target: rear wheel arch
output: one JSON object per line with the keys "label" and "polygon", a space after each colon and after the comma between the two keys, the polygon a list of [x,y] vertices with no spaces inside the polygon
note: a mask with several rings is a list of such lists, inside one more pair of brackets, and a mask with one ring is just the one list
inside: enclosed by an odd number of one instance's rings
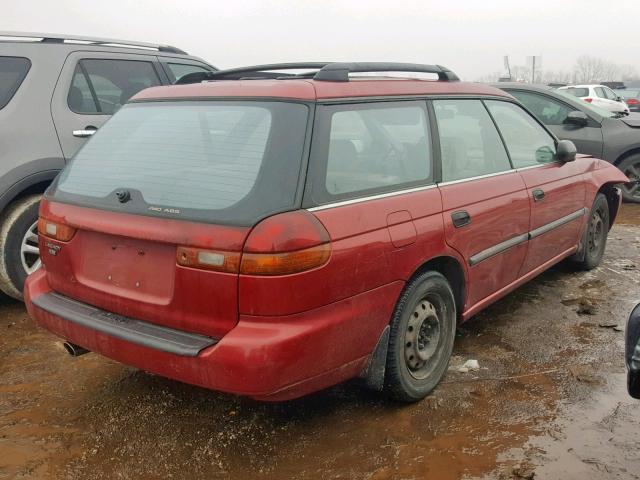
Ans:
{"label": "rear wheel arch", "polygon": [[459,318],[464,310],[467,284],[465,271],[459,260],[451,256],[440,256],[428,260],[418,267],[409,280],[409,282],[415,278],[428,271],[435,271],[443,275],[449,283],[454,295],[455,303]]}

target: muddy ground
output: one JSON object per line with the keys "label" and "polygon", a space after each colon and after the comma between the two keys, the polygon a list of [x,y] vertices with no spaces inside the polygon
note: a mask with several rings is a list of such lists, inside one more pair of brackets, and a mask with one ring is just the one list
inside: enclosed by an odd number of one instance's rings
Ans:
{"label": "muddy ground", "polygon": [[[640,479],[640,404],[626,395],[623,356],[623,325],[634,304],[640,301],[640,206],[626,206],[610,236],[604,265],[589,273],[574,273],[565,266],[556,267],[489,308],[459,329],[452,366],[444,381],[427,400],[408,406],[389,403],[351,384],[341,385],[294,402],[268,405],[192,387],[129,368],[93,354],[74,359],[67,356],[56,338],[33,325],[21,304],[0,299],[0,478],[129,479],[205,478],[244,479],[457,479],[461,478]],[[461,373],[456,369],[468,359],[478,359],[480,371]]]}

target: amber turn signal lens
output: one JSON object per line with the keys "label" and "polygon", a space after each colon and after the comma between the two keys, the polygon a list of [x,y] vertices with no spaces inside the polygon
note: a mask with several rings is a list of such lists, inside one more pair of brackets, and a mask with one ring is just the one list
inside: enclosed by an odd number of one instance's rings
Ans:
{"label": "amber turn signal lens", "polygon": [[244,253],[242,257],[242,261],[240,269],[240,274],[255,275],[284,275],[302,272],[324,265],[328,261],[331,252],[331,248],[329,244],[324,244],[292,252],[280,253]]}
{"label": "amber turn signal lens", "polygon": [[76,233],[76,229],[67,225],[54,222],[41,217],[38,221],[38,233],[43,236],[64,242],[70,241]]}
{"label": "amber turn signal lens", "polygon": [[240,261],[240,253],[205,250],[196,248],[184,247],[178,247],[177,252],[177,263],[182,266],[193,268],[202,269],[230,273],[238,273]]}

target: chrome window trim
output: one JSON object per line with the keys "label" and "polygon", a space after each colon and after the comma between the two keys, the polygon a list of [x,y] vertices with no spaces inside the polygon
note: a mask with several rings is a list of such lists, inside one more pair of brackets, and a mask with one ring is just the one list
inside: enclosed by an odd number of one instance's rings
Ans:
{"label": "chrome window trim", "polygon": [[346,200],[324,204],[315,207],[307,208],[307,211],[312,212],[324,210],[358,203],[390,197],[411,193],[432,189],[437,187],[437,184],[431,184],[429,185],[394,191],[373,195]]}
{"label": "chrome window trim", "polygon": [[525,167],[522,167],[516,168],[516,172],[538,168],[539,168],[550,165],[561,165],[561,163],[557,161],[553,161],[548,163],[542,164],[533,165]]}
{"label": "chrome window trim", "polygon": [[479,176],[472,177],[456,180],[438,183],[437,185],[441,187],[444,186],[462,183],[487,178],[504,175],[511,173],[517,172],[517,169],[512,169],[508,170]]}

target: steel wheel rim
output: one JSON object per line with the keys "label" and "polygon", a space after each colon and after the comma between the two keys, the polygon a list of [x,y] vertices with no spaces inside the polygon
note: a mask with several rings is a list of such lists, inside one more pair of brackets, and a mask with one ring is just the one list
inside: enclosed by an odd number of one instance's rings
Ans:
{"label": "steel wheel rim", "polygon": [[598,252],[603,242],[603,238],[605,233],[604,222],[600,210],[596,210],[592,215],[590,223],[589,236],[589,252]]}
{"label": "steel wheel rim", "polygon": [[640,161],[639,161],[628,166],[623,172],[631,181],[631,182],[622,185],[623,191],[629,196],[636,198],[640,198]]}
{"label": "steel wheel rim", "polygon": [[20,254],[22,266],[27,274],[30,274],[37,270],[41,266],[41,262],[38,241],[38,233],[37,229],[38,223],[36,220],[31,226],[24,235],[21,243]]}
{"label": "steel wheel rim", "polygon": [[404,351],[405,360],[408,371],[414,378],[421,379],[427,377],[432,368],[432,362],[430,361],[435,355],[441,342],[442,332],[440,317],[437,309],[432,302],[425,298],[417,303],[409,318],[405,332]]}

